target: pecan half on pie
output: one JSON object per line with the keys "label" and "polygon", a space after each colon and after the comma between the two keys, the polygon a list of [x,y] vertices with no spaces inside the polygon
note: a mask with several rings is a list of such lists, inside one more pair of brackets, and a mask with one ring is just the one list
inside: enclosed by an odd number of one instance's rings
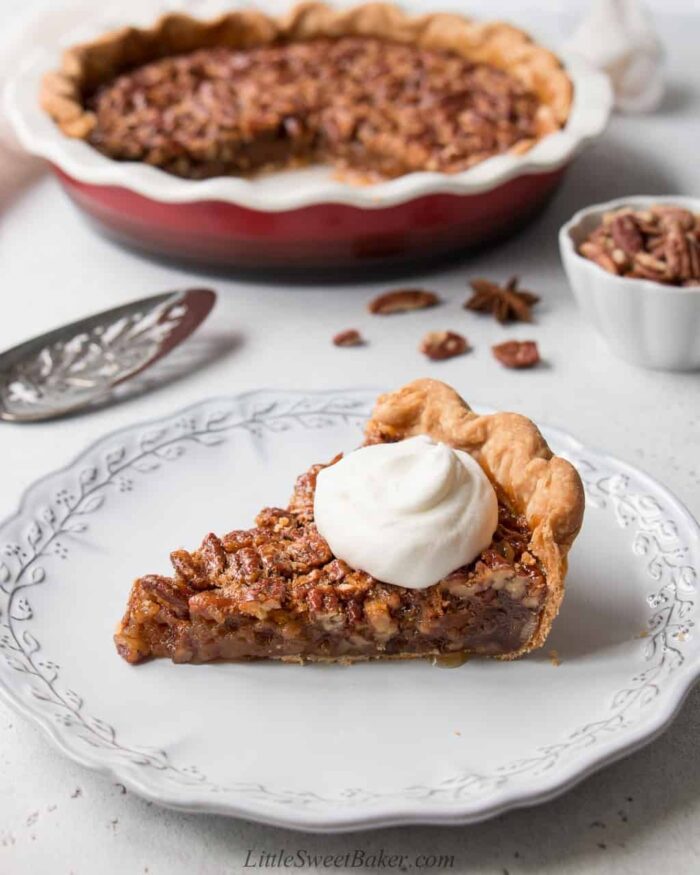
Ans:
{"label": "pecan half on pie", "polygon": [[533,422],[513,412],[479,416],[447,385],[425,378],[379,398],[366,428],[366,445],[391,444],[420,435],[466,453],[497,499],[492,542],[470,563],[452,570],[432,585],[419,589],[383,582],[339,559],[320,535],[314,520],[314,496],[319,472],[328,466],[316,465],[298,479],[288,508],[264,508],[257,517],[255,528],[217,536],[209,533],[196,551],[177,550],[171,555],[174,576],[147,575],[134,582],[125,614],[114,637],[118,652],[132,664],[151,657],[169,657],[176,662],[261,658],[288,661],[350,661],[383,658],[409,658],[472,653],[511,659],[543,645],[562,601],[568,551],[581,525],[584,505],[582,485],[573,466],[553,455]]}
{"label": "pecan half on pie", "polygon": [[144,162],[181,177],[197,179],[324,162],[363,179],[394,177],[414,171],[460,172],[497,153],[526,151],[539,139],[563,126],[570,112],[572,84],[557,58],[521,31],[503,23],[478,23],[457,15],[439,14],[411,17],[392,5],[376,2],[341,11],[319,3],[305,3],[280,20],[252,10],[233,11],[213,21],[200,21],[181,14],[167,14],[150,29],[124,28],[66,52],[61,69],[45,77],[41,103],[67,136],[82,138],[112,159]]}

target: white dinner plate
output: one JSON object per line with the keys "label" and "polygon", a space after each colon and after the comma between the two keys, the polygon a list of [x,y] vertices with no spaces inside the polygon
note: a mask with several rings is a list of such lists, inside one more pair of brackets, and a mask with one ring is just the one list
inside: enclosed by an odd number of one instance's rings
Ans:
{"label": "white dinner plate", "polygon": [[124,608],[132,579],[147,572],[167,572],[170,549],[196,546],[205,533],[249,526],[261,506],[285,504],[295,477],[313,463],[356,446],[376,392],[339,390],[316,393],[264,391],[203,402],[166,418],[109,434],[65,468],[36,482],[24,496],[19,512],[0,526],[0,694],[41,727],[64,753],[86,766],[102,770],[152,801],[183,809],[223,813],[300,829],[336,831],[403,823],[468,823],[553,797],[600,766],[644,744],[668,725],[700,670],[700,641],[694,628],[700,609],[696,591],[700,554],[700,528],[687,511],[664,487],[634,468],[584,446],[561,431],[543,429],[553,449],[576,464],[587,487],[585,527],[572,550],[567,597],[545,649],[513,663],[476,659],[449,671],[425,661],[303,666],[264,663],[177,665],[161,660],[134,667],[117,657],[111,635]]}

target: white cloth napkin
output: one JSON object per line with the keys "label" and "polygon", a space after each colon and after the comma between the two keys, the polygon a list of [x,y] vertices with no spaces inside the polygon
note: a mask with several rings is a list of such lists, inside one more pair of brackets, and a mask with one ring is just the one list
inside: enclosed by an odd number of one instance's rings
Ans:
{"label": "white cloth napkin", "polygon": [[565,46],[567,50],[576,53],[609,75],[613,87],[616,108],[626,112],[650,112],[657,108],[663,97],[665,89],[662,48],[654,27],[653,19],[647,7],[639,0],[593,0],[589,10]]}

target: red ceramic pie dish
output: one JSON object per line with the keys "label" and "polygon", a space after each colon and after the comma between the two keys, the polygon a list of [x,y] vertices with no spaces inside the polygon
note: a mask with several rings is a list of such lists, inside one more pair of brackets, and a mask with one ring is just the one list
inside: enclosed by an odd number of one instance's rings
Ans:
{"label": "red ceramic pie dish", "polygon": [[92,184],[70,176],[54,164],[56,174],[72,200],[116,240],[165,256],[193,259],[204,264],[234,266],[246,270],[262,267],[330,268],[360,266],[369,262],[393,263],[424,256],[436,256],[462,248],[474,248],[506,235],[524,224],[547,200],[561,179],[565,166],[546,173],[521,175],[485,192],[468,195],[435,193],[421,196],[396,205],[375,209],[330,202],[270,213],[226,201],[205,199],[181,203],[161,202],[124,186]]}
{"label": "red ceramic pie dish", "polygon": [[578,151],[603,131],[611,109],[611,94],[607,78],[576,59],[565,63],[574,86],[574,99],[566,126],[545,137],[526,153],[497,155],[461,173],[414,173],[371,185],[354,185],[338,181],[327,168],[287,171],[252,179],[225,177],[203,180],[185,180],[138,162],[119,162],[106,157],[86,143],[63,135],[36,103],[40,79],[50,62],[41,50],[6,84],[5,107],[19,140],[28,151],[48,160],[69,196],[105,233],[121,242],[158,255],[190,260],[206,265],[244,270],[360,268],[374,264],[395,264],[478,247],[518,229],[545,204]]}

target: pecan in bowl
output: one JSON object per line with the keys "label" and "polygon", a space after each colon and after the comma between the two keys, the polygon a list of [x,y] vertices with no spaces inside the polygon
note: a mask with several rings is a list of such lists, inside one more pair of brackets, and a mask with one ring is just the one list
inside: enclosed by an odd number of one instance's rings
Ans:
{"label": "pecan in bowl", "polygon": [[560,229],[559,242],[561,257],[574,295],[579,305],[614,353],[631,362],[646,367],[671,370],[700,370],[700,199],[676,196],[662,197],[639,197],[621,199],[583,209]]}
{"label": "pecan in bowl", "polygon": [[611,273],[638,279],[647,279],[669,285],[700,286],[700,214],[675,204],[655,203],[643,209],[625,206],[603,213],[601,223],[590,232],[578,248],[580,254]]}

